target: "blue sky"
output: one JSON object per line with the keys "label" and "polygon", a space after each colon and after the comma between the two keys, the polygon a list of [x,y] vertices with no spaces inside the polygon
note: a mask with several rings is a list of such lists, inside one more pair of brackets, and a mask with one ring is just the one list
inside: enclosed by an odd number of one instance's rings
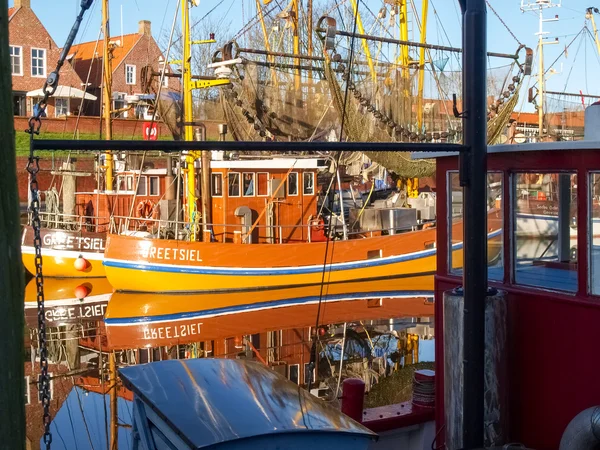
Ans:
{"label": "blue sky", "polygon": [[[568,49],[568,58],[560,58],[554,67],[558,73],[548,79],[548,90],[579,92],[598,95],[600,91],[595,75],[600,69],[600,59],[591,38],[580,39]],[[154,37],[167,34],[170,27],[177,0],[111,0],[112,34],[119,34],[121,29],[121,8],[123,12],[123,33],[136,32],[138,21],[144,19],[151,20]],[[599,0],[563,0],[563,6],[545,13],[549,17],[559,13],[560,21],[545,24],[545,28],[552,38],[560,37],[560,44],[545,47],[547,65],[554,61],[564,48],[585,25],[585,9],[590,6],[600,6]],[[200,0],[200,6],[192,9],[192,22],[196,22],[212,10],[209,17],[220,26],[214,31],[218,40],[220,31],[226,29],[230,32],[236,33],[247,19],[255,15],[255,0]],[[436,42],[446,45],[461,46],[461,37],[458,0],[430,0],[429,23],[428,30],[430,42]],[[63,45],[81,0],[59,0],[51,2],[44,0],[31,0],[32,6],[59,46]],[[522,13],[520,9],[521,0],[488,0],[521,42],[535,49],[538,23],[536,13]],[[516,50],[517,44],[491,10],[489,10],[488,50],[510,53]],[[95,0],[92,11],[85,19],[78,42],[96,39],[100,25],[101,0]],[[377,12],[383,0],[362,0],[370,9]],[[503,65],[506,61],[490,60],[492,66]],[[416,5],[420,10],[421,0],[415,0]],[[283,6],[289,0],[278,0]],[[364,7],[364,16],[369,15]],[[597,19],[600,26],[600,15]]]}

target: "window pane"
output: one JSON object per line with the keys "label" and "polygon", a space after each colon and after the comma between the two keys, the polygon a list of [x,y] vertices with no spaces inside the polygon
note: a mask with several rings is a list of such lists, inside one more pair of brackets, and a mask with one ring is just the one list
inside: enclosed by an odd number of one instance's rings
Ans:
{"label": "window pane", "polygon": [[218,173],[216,173],[211,175],[211,185],[212,195],[215,196],[220,197],[223,195],[222,192],[222,174]]}
{"label": "window pane", "polygon": [[232,173],[228,174],[228,187],[229,185],[228,195],[231,197],[239,197],[240,195],[240,174],[238,173]]}
{"label": "window pane", "polygon": [[31,56],[32,54],[31,63],[32,61],[31,68],[32,76],[45,76],[45,50],[41,49],[31,49]]}
{"label": "window pane", "polygon": [[147,181],[147,177],[145,176],[141,176],[143,177],[140,177],[138,186],[137,191],[137,195],[140,195],[145,196],[147,191],[146,187]]}
{"label": "window pane", "polygon": [[10,55],[11,67],[11,71],[13,75],[22,75],[21,62],[21,47],[10,46]]}
{"label": "window pane", "polygon": [[[488,263],[488,279],[503,281],[503,242],[502,189],[502,173],[496,172],[489,172],[487,179],[487,227],[488,233],[487,237]],[[447,181],[448,201],[448,232],[450,243],[450,248],[448,265],[450,269],[450,273],[458,275],[462,274],[463,262],[463,189],[460,185],[458,172],[449,172]]]}
{"label": "window pane", "polygon": [[299,364],[289,365],[289,377],[290,381],[295,382],[293,383],[299,384]]}
{"label": "window pane", "polygon": [[295,196],[293,195],[298,195],[298,174],[297,172],[293,172],[289,174],[288,179],[288,195]]}
{"label": "window pane", "polygon": [[243,195],[246,196],[254,196],[254,173],[244,173],[243,176]]}
{"label": "window pane", "polygon": [[303,173],[303,194],[306,195],[313,195],[314,193],[314,174],[312,173]]}
{"label": "window pane", "polygon": [[515,247],[514,251],[515,257],[514,271],[515,281],[520,284],[558,290],[577,291],[577,266],[576,255],[577,233],[577,182],[575,174],[563,173],[515,173],[513,189],[515,201],[514,236]]}
{"label": "window pane", "polygon": [[269,194],[268,183],[268,173],[259,173],[257,174],[258,182],[257,191],[257,195],[262,196],[268,196]]}
{"label": "window pane", "polygon": [[155,196],[156,196],[160,194],[159,182],[159,178],[157,177],[151,177],[149,178],[150,186],[150,195]]}

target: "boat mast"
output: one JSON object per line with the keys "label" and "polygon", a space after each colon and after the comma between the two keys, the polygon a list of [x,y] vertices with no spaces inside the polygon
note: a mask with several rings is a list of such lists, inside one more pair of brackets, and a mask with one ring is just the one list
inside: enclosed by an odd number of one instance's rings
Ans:
{"label": "boat mast", "polygon": [[[377,76],[368,43],[368,40],[363,38],[362,41],[363,50],[368,64],[371,77],[373,83],[372,90],[376,89],[377,83]],[[358,5],[356,0],[351,0],[353,11],[354,17],[356,17],[356,22],[358,33],[364,35],[365,31],[362,21],[360,13],[358,10]]]}
{"label": "boat mast", "polygon": [[[299,23],[299,9],[298,0],[292,0],[293,29],[293,51],[294,55],[300,55]],[[294,63],[297,67],[295,71],[294,80],[294,87],[296,94],[297,99],[301,89],[301,74],[299,66],[300,66],[300,61],[297,57],[294,61]]]}
{"label": "boat mast", "polygon": [[[418,133],[422,132],[423,122],[423,100],[424,86],[425,64],[425,47],[421,47],[419,55],[418,94],[417,103],[417,111]],[[422,0],[422,8],[420,26],[420,44],[426,44],[427,26],[428,4],[429,0]],[[418,19],[416,23],[419,23]]]}
{"label": "boat mast", "polygon": [[[191,62],[190,24],[189,17],[189,0],[181,0],[182,20],[182,34],[183,50],[182,61],[183,89],[183,106],[184,118],[183,122],[184,132],[184,141],[194,141],[193,122],[193,108],[192,85]],[[186,200],[187,198],[187,216],[184,220],[190,224],[190,240],[195,242],[196,238],[193,228],[193,223],[195,219],[197,196],[196,197],[195,161],[199,155],[195,151],[190,151],[186,157],[187,187]]]}
{"label": "boat mast", "polygon": [[[112,140],[112,122],[111,118],[112,102],[112,64],[110,52],[109,9],[108,0],[102,0],[102,16],[104,40],[103,41],[103,70],[104,74],[103,93],[103,118],[105,125],[105,140]],[[107,192],[113,192],[113,156],[111,151],[105,152],[105,162],[106,178],[105,183]]]}
{"label": "boat mast", "polygon": [[594,13],[598,14],[600,12],[599,8],[591,7],[586,10],[586,19],[587,19],[591,20],[592,27],[595,41],[598,53],[600,56],[600,40],[597,27],[595,22]]}
{"label": "boat mast", "polygon": [[558,21],[558,14],[554,18],[544,19],[543,13],[545,8],[561,7],[561,0],[522,0],[521,11],[537,11],[539,20],[538,38],[538,89],[537,96],[539,99],[537,103],[538,115],[538,140],[539,142],[544,134],[545,95],[545,78],[544,55],[544,45],[554,44],[558,44],[558,39],[551,41],[546,41],[544,36],[550,33],[542,31],[544,22],[551,22]]}

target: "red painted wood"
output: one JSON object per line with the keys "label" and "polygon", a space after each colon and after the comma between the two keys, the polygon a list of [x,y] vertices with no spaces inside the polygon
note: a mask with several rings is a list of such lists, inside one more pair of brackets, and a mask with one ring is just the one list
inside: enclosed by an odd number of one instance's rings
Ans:
{"label": "red painted wood", "polygon": [[[509,406],[510,426],[509,439],[537,449],[556,449],[565,428],[575,415],[588,407],[600,404],[600,385],[597,381],[597,375],[600,370],[600,360],[596,356],[595,346],[600,340],[600,300],[588,294],[588,171],[600,167],[600,152],[588,151],[542,151],[488,154],[488,169],[505,171],[503,192],[505,276],[504,283],[490,282],[490,284],[508,291]],[[530,172],[577,172],[578,234],[578,290],[577,294],[556,292],[515,285],[511,279],[512,264],[511,231],[508,199],[512,197],[509,175],[517,171]],[[436,375],[436,422],[438,431],[444,424],[443,385],[443,292],[462,283],[462,279],[447,274],[446,255],[447,226],[443,226],[446,216],[445,171],[457,169],[457,157],[448,157],[437,160],[438,213],[438,259],[435,292],[436,359],[438,369]],[[442,432],[437,443],[444,442]]]}

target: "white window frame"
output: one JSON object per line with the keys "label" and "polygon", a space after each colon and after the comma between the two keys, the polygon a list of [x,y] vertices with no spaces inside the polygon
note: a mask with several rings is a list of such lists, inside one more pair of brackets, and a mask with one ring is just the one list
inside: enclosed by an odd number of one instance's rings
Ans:
{"label": "white window frame", "polygon": [[31,404],[31,391],[30,380],[30,376],[25,376],[25,385],[26,403],[24,404],[28,405]]}
{"label": "white window frame", "polygon": [[[287,195],[290,196],[298,196],[299,194],[299,177],[299,173],[297,172],[290,172],[290,173],[287,178],[287,184],[286,182],[287,188]],[[293,174],[294,176],[295,174],[296,184],[296,193],[291,195],[290,190],[290,180]]]}
{"label": "white window frame", "polygon": [[[148,177],[145,175],[138,175],[139,179],[139,181],[134,179],[134,183],[137,183],[133,190],[135,191],[137,196],[145,197],[149,196],[148,193]],[[145,190],[143,194],[137,193],[141,186],[145,186]]]}
{"label": "white window frame", "polygon": [[14,68],[13,59],[17,57],[11,53],[10,56],[11,72],[12,76],[23,76],[23,50],[22,46],[9,45],[9,52],[12,53],[13,49],[19,49],[19,65],[20,71],[17,73],[13,72],[13,66]]}
{"label": "white window frame", "polygon": [[[160,194],[160,177],[156,176],[149,176],[148,179],[148,192],[149,196],[159,196]],[[157,193],[153,194],[152,191],[152,181],[153,179],[157,181]]]}
{"label": "white window frame", "polygon": [[[242,192],[241,192],[243,197],[255,197],[256,195],[256,176],[254,172],[244,172],[242,173],[241,184]],[[244,187],[244,182],[245,178],[248,174],[252,176],[252,194],[250,195],[246,195]]]}
{"label": "white window frame", "polygon": [[[32,47],[30,52],[31,62],[31,67],[30,71],[32,77],[42,78],[46,78],[47,70],[47,50],[42,48],[34,48]],[[43,74],[34,75],[33,71],[34,69],[34,58],[33,54],[34,50],[39,51],[43,51]],[[36,59],[39,59],[39,56],[37,56]]]}
{"label": "white window frame", "polygon": [[[223,174],[219,172],[215,172],[211,174],[211,195],[214,197],[219,197],[219,198],[223,197]],[[215,188],[216,185],[214,181],[217,177],[219,180],[220,194],[217,194]]]}
{"label": "white window frame", "polygon": [[[241,197],[242,186],[241,181],[241,173],[239,172],[229,172],[227,175],[227,183],[228,197],[232,198],[236,198]],[[231,195],[230,192],[230,176],[233,175],[237,175],[238,177],[238,195]]]}
{"label": "white window frame", "polygon": [[[314,195],[315,193],[315,177],[313,172],[303,172],[302,175],[302,185],[303,195],[305,196]],[[308,193],[305,192],[305,178],[308,177],[312,178],[312,192]]]}
{"label": "white window frame", "polygon": [[[137,71],[136,65],[129,64],[125,64],[125,81],[127,85],[136,85],[137,80],[136,79],[136,69]],[[130,82],[129,83],[128,76],[128,72],[131,67],[132,71],[131,73],[132,77],[132,81]]]}
{"label": "white window frame", "polygon": [[[56,117],[67,116],[69,115],[70,101],[70,99],[68,98],[57,97],[55,100],[54,116]],[[60,101],[66,101],[66,112],[63,114],[59,114],[58,111],[57,102]]]}
{"label": "white window frame", "polygon": [[[270,179],[269,172],[258,172],[257,171],[255,180],[256,182],[256,187],[255,192],[257,197],[269,197],[270,195],[270,185],[269,181]],[[265,194],[259,194],[258,190],[259,184],[259,175],[266,175],[267,179],[266,187],[267,193]]]}

